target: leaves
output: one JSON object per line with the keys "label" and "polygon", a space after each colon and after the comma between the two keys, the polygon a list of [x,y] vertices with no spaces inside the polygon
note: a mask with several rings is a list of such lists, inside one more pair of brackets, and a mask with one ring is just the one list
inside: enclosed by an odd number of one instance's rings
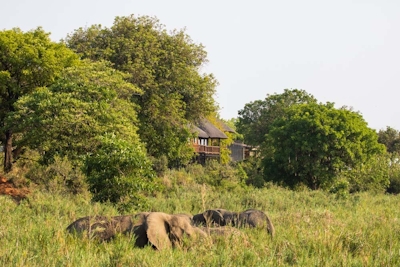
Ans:
{"label": "leaves", "polygon": [[14,111],[14,103],[20,98],[32,92],[35,88],[49,85],[54,82],[64,68],[76,64],[78,56],[62,44],[55,43],[50,41],[49,34],[44,32],[41,28],[24,33],[20,29],[16,28],[15,29],[2,31],[0,33],[0,124],[2,133],[1,136],[5,136],[7,140],[3,140],[5,157],[4,160],[5,171],[11,170],[12,162],[11,155],[13,135],[11,129],[13,125],[12,120],[8,126],[5,120],[10,112]]}
{"label": "leaves", "polygon": [[136,107],[130,100],[132,96],[141,93],[139,89],[124,80],[124,74],[109,67],[107,62],[97,62],[83,61],[80,65],[66,69],[56,83],[48,88],[44,87],[38,89],[31,94],[21,98],[16,104],[16,111],[8,119],[9,124],[14,123],[13,130],[22,134],[19,143],[40,151],[44,162],[51,162],[55,156],[66,156],[74,161],[87,153],[94,151],[98,143],[97,137],[105,133],[116,133],[120,138],[138,144]]}
{"label": "leaves", "polygon": [[274,121],[267,136],[263,151],[264,159],[264,173],[266,180],[280,182],[291,187],[303,184],[313,189],[324,188],[329,188],[340,173],[360,166],[366,163],[374,156],[383,153],[383,147],[377,141],[377,135],[372,129],[368,128],[366,123],[360,114],[344,109],[335,109],[332,104],[297,104],[286,110],[286,115]]}
{"label": "leaves", "polygon": [[316,103],[316,99],[305,91],[296,89],[285,89],[283,94],[267,95],[266,100],[258,100],[246,104],[244,108],[238,112],[239,115],[236,124],[238,131],[243,134],[245,143],[250,145],[257,146],[261,145],[265,141],[265,136],[269,131],[271,126],[275,119],[278,119],[285,115],[285,109],[293,105],[303,103]]}
{"label": "leaves", "polygon": [[116,17],[112,28],[103,28],[99,25],[94,25],[85,29],[79,29],[67,37],[65,41],[69,47],[84,57],[94,60],[104,59],[112,62],[115,68],[129,74],[129,81],[143,91],[143,95],[132,98],[141,107],[138,114],[140,122],[139,134],[145,143],[149,154],[155,157],[167,156],[170,166],[177,166],[187,163],[191,156],[191,151],[187,141],[192,134],[187,128],[188,124],[215,111],[216,107],[213,97],[217,83],[212,74],[200,74],[201,67],[207,62],[206,53],[203,46],[194,43],[184,31],[175,30],[168,33],[163,25],[155,18],[145,16],[137,17],[132,15],[125,17]]}
{"label": "leaves", "polygon": [[93,193],[93,200],[103,202],[109,201],[112,203],[121,205],[121,206],[130,204],[137,205],[142,204],[143,197],[159,188],[154,179],[154,175],[151,168],[151,164],[142,146],[128,142],[112,134],[106,134],[98,137],[98,146],[95,152],[87,156],[85,161],[84,168],[89,186],[89,190]]}

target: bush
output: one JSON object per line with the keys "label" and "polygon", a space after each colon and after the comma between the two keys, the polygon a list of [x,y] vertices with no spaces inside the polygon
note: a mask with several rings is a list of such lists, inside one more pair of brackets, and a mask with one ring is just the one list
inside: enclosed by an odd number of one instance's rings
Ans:
{"label": "bush", "polygon": [[188,168],[188,173],[191,173],[194,177],[195,181],[200,184],[207,184],[215,187],[219,187],[224,188],[230,190],[242,184],[241,181],[244,177],[240,177],[245,173],[232,164],[222,164],[215,160],[212,159],[207,161],[204,167],[197,165]]}
{"label": "bush", "polygon": [[371,158],[369,161],[362,165],[342,173],[342,177],[348,178],[349,185],[349,189],[351,193],[356,192],[368,191],[385,192],[385,191],[389,185],[389,175],[390,161],[388,155],[383,154],[381,155],[377,155]]}
{"label": "bush", "polygon": [[143,148],[138,144],[133,144],[124,140],[116,138],[114,135],[106,135],[100,138],[100,145],[95,153],[86,157],[84,168],[86,174],[90,192],[93,194],[93,200],[101,202],[110,202],[119,205],[120,209],[125,209],[131,205],[141,208],[148,205],[146,202],[146,197],[150,192],[159,190],[158,184],[156,183],[150,160],[147,157]]}
{"label": "bush", "polygon": [[246,174],[244,182],[248,185],[251,185],[256,187],[259,188],[263,187],[265,185],[265,181],[262,174],[261,167],[261,163],[259,158],[255,157],[250,157],[244,161],[239,163],[239,165],[245,173]]}
{"label": "bush", "polygon": [[151,157],[152,164],[153,168],[157,175],[158,177],[163,176],[168,169],[168,160],[167,156],[163,155],[162,154],[159,158]]}
{"label": "bush", "polygon": [[337,180],[330,190],[331,193],[335,194],[337,199],[347,199],[349,196],[349,182],[345,179],[341,179]]}
{"label": "bush", "polygon": [[400,192],[400,173],[399,173],[395,176],[390,177],[390,184],[386,191],[387,193],[394,194],[399,194]]}
{"label": "bush", "polygon": [[46,165],[40,164],[37,162],[31,165],[28,172],[25,175],[27,179],[42,188],[50,192],[67,193],[71,193],[76,194],[83,193],[87,191],[87,185],[85,181],[85,177],[81,170],[80,166],[75,163],[71,162],[67,157],[63,157],[63,158],[56,156],[53,163]]}
{"label": "bush", "polygon": [[399,194],[400,192],[400,166],[399,155],[397,154],[393,154],[392,157],[391,163],[389,169],[389,180],[390,182],[388,187],[386,191],[388,193],[395,194]]}

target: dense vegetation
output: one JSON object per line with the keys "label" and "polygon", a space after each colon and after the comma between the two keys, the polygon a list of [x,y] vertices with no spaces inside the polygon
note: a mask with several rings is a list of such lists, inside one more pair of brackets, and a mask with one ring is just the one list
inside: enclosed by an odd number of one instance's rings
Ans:
{"label": "dense vegetation", "polygon": [[[144,249],[134,248],[132,239],[122,236],[108,243],[100,243],[86,238],[80,239],[66,233],[65,228],[73,221],[82,216],[97,214],[115,215],[119,212],[112,206],[105,204],[92,204],[89,196],[81,195],[76,196],[44,193],[38,191],[30,196],[30,201],[17,206],[5,197],[0,197],[0,204],[2,211],[0,222],[0,233],[2,244],[0,251],[0,266],[7,266],[201,266],[398,266],[400,262],[400,235],[399,212],[400,198],[390,195],[363,193],[355,193],[345,200],[321,191],[292,191],[273,186],[261,189],[241,188],[223,190],[197,184],[194,175],[188,173],[168,172],[163,179],[168,192],[150,198],[148,210],[162,211],[170,213],[197,213],[207,208],[222,207],[233,210],[243,210],[250,207],[267,211],[275,226],[276,234],[272,240],[267,232],[256,230],[241,230],[244,235],[205,241],[201,243],[193,243],[189,241],[180,249],[157,252],[148,247]],[[126,214],[145,210],[131,208]]]}
{"label": "dense vegetation", "polygon": [[259,158],[250,165],[263,171],[254,175],[254,185],[270,181],[290,188],[303,187],[327,190],[346,193],[366,190],[398,192],[399,173],[398,148],[399,132],[389,127],[384,131],[377,132],[368,127],[361,114],[346,107],[336,108],[333,103],[318,103],[314,97],[303,90],[287,89],[280,94],[267,95],[266,100],[259,100],[246,104],[244,108],[239,111],[239,116],[236,122],[237,129],[242,133],[245,142],[258,148]]}
{"label": "dense vegetation", "polygon": [[206,53],[203,46],[194,43],[184,31],[173,31],[168,33],[163,25],[154,18],[129,16],[116,18],[114,24],[111,28],[104,28],[99,25],[94,25],[84,29],[78,29],[65,39],[67,46],[84,57],[95,61],[104,60],[112,62],[115,68],[128,74],[128,81],[142,89],[144,93],[139,97],[134,97],[133,101],[139,105],[138,116],[140,122],[139,127],[139,133],[142,140],[146,145],[149,156],[158,158],[165,156],[170,167],[177,167],[187,164],[191,158],[192,152],[186,141],[192,135],[187,126],[198,119],[216,111],[216,107],[213,96],[215,92],[216,81],[213,75],[200,72],[202,66],[207,62]]}
{"label": "dense vegetation", "polygon": [[[227,133],[228,139],[221,142],[221,161],[210,160],[203,166],[191,162],[194,151],[189,141],[194,135],[191,126],[204,117],[223,130],[213,96],[217,82],[213,75],[200,72],[207,60],[203,45],[194,43],[184,31],[168,31],[155,17],[117,17],[111,28],[94,25],[74,31],[61,43],[52,42],[41,28],[26,32],[16,29],[0,31],[0,131],[5,175],[19,185],[29,187],[33,193],[18,206],[6,197],[0,197],[1,208],[0,235],[3,245],[0,251],[0,264],[7,266],[147,266],[176,266],[178,262],[186,266],[278,266],[292,265],[311,266],[395,266],[400,264],[400,230],[398,205],[400,188],[400,132],[390,127],[377,132],[369,128],[362,115],[346,107],[336,108],[333,103],[320,103],[304,90],[288,89],[245,105],[236,118],[225,122],[238,133]],[[122,237],[108,243],[99,243],[88,238],[81,240],[65,233],[65,226],[79,217],[96,214],[112,215],[142,211],[161,211],[169,213],[198,213],[209,208],[223,208],[238,211],[256,207],[269,213],[276,229],[276,238],[272,239],[265,233],[244,228],[242,235],[195,244],[188,241],[182,249],[157,253],[148,248],[141,250],[132,247],[132,237]],[[257,155],[239,163],[230,162],[229,145],[237,138],[254,147]]]}

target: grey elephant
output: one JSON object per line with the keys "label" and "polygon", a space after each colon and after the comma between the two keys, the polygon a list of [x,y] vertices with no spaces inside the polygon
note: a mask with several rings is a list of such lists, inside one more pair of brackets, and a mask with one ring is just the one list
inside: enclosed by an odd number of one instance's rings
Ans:
{"label": "grey elephant", "polygon": [[192,219],[194,225],[203,225],[208,227],[219,226],[238,226],[239,213],[238,212],[234,212],[223,209],[209,209],[211,210],[207,210],[202,213],[194,215]]}
{"label": "grey elephant", "polygon": [[195,239],[201,237],[207,237],[207,234],[199,228],[192,225],[191,222],[191,216],[184,215],[182,214],[172,215],[160,212],[154,212],[149,214],[143,224],[146,234],[140,233],[142,234],[135,233],[137,240],[141,240],[146,241],[148,238],[148,242],[152,244],[155,248],[159,250],[167,248],[179,246],[184,236],[187,236]]}
{"label": "grey elephant", "polygon": [[68,226],[66,230],[71,233],[75,233],[80,234],[86,233],[88,237],[92,237],[101,241],[108,241],[113,238],[114,238],[116,234],[130,234],[135,225],[142,223],[145,219],[149,212],[143,212],[136,214],[132,215],[116,216],[108,217],[110,216],[89,216],[83,217],[75,221]]}
{"label": "grey elephant", "polygon": [[131,233],[135,235],[135,247],[143,247],[149,244],[158,250],[179,246],[184,236],[192,238],[205,237],[208,235],[199,228],[191,225],[191,216],[182,214],[171,215],[166,213],[158,212],[146,212],[133,215],[117,216],[111,217],[101,216],[87,217],[81,218],[69,225],[66,229],[70,232],[82,233],[87,232],[100,240],[105,241],[112,239],[118,233],[126,234]]}
{"label": "grey elephant", "polygon": [[275,230],[273,225],[269,217],[262,211],[254,209],[250,209],[242,212],[236,212],[230,211],[223,209],[211,209],[199,214],[194,215],[192,219],[194,225],[204,225],[208,227],[217,225],[218,226],[226,226],[228,225],[238,227],[267,228],[266,229],[271,236],[274,236]]}

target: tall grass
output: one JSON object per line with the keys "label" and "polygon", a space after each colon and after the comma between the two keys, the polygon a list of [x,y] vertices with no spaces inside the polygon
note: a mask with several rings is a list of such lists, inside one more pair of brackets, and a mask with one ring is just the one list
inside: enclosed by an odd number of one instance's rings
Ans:
{"label": "tall grass", "polygon": [[[345,199],[338,198],[334,195],[318,191],[290,191],[275,186],[259,189],[240,187],[228,190],[216,189],[189,180],[186,184],[183,180],[177,185],[176,180],[172,181],[164,194],[155,195],[150,201],[151,205],[150,210],[171,213],[189,213],[194,214],[210,208],[223,208],[237,211],[255,207],[267,212],[275,226],[276,234],[272,240],[265,231],[252,229],[242,229],[243,235],[226,237],[198,243],[188,242],[182,248],[158,252],[148,247],[144,249],[134,248],[132,237],[121,236],[110,242],[103,243],[87,238],[79,238],[69,234],[64,230],[70,223],[80,217],[93,214],[118,215],[117,210],[112,205],[92,203],[88,195],[51,194],[35,190],[30,196],[29,201],[24,201],[18,206],[7,197],[0,196],[0,266],[7,266],[400,266],[400,196],[366,193],[351,195]],[[140,211],[132,209],[128,213],[134,213]]]}

